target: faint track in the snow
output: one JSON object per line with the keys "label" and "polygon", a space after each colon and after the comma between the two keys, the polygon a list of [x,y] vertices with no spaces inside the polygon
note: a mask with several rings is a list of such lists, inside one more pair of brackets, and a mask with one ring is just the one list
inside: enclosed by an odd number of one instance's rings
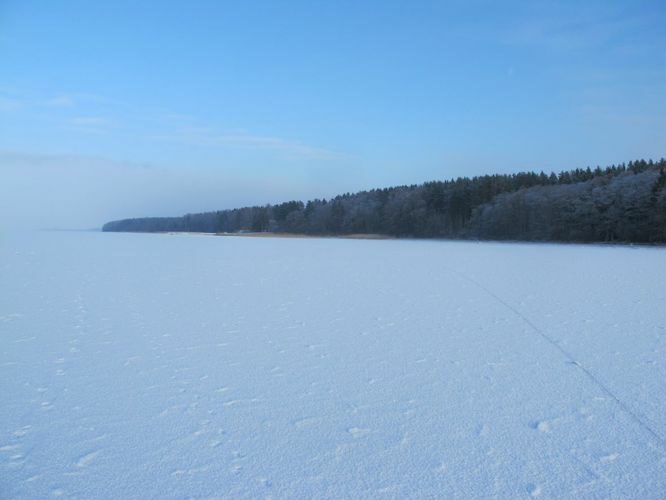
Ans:
{"label": "faint track in the snow", "polygon": [[655,439],[662,446],[662,454],[666,448],[666,440],[648,424],[644,418],[640,416],[626,404],[607,386],[598,378],[584,366],[576,360],[574,356],[565,349],[555,340],[551,337],[517,309],[488,288],[474,279],[463,273],[454,269],[446,268],[452,273],[468,281],[483,291],[516,315],[544,340],[562,354],[569,363],[577,368],[619,406],[626,414]]}

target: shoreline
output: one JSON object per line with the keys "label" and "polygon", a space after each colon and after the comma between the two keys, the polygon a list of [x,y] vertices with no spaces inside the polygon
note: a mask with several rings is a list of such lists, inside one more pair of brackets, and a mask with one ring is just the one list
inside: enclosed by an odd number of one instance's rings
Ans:
{"label": "shoreline", "polygon": [[184,235],[195,236],[265,238],[304,239],[338,239],[361,240],[378,240],[421,241],[484,243],[519,244],[574,245],[609,247],[633,247],[662,249],[666,248],[666,244],[657,242],[653,243],[611,241],[607,242],[560,241],[538,240],[488,240],[465,238],[446,238],[440,237],[424,238],[404,236],[400,237],[389,235],[366,233],[357,233],[342,235],[315,235],[299,233],[259,232],[227,233],[172,231],[100,231],[111,233],[140,234]]}
{"label": "shoreline", "polygon": [[367,233],[356,233],[344,235],[313,235],[301,233],[264,232],[246,232],[242,233],[203,233],[216,236],[231,237],[273,238],[301,238],[305,239],[318,238],[355,239],[376,240],[381,240],[398,239],[395,237],[387,235]]}

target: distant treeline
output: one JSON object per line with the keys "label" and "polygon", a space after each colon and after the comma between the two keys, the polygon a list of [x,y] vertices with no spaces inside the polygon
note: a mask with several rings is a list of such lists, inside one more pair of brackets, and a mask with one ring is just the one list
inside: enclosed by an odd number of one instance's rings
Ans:
{"label": "distant treeline", "polygon": [[665,243],[666,239],[666,160],[662,158],[659,162],[640,160],[614,166],[571,170],[555,174],[527,172],[428,182],[420,185],[402,186],[340,195],[332,199],[315,199],[307,202],[291,201],[275,205],[258,206],[187,215],[180,217],[138,218],[110,222],[104,225],[103,231],[160,232],[279,232],[318,235],[339,235],[361,233],[381,234],[402,237],[483,239],[541,241]]}

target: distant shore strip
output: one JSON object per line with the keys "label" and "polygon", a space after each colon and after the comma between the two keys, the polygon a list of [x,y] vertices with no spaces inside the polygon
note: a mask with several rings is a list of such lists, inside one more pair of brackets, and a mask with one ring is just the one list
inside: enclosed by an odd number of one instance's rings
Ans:
{"label": "distant shore strip", "polygon": [[230,233],[220,232],[216,233],[200,232],[190,232],[168,231],[161,234],[178,235],[188,234],[191,235],[203,235],[212,236],[235,237],[268,238],[325,238],[371,240],[387,240],[396,239],[396,237],[389,235],[362,233],[339,235],[314,235],[295,233],[273,232],[238,232]]}

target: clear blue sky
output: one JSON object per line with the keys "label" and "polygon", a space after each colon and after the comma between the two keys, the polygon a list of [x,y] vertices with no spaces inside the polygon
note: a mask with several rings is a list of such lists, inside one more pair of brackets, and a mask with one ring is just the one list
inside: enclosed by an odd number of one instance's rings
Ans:
{"label": "clear blue sky", "polygon": [[374,2],[344,1],[63,1],[0,0],[0,172],[3,176],[0,210],[33,211],[30,221],[38,226],[94,226],[114,217],[171,214],[334,194],[339,192],[467,175],[535,169],[553,170],[666,156],[666,2],[656,1],[378,1]]}

